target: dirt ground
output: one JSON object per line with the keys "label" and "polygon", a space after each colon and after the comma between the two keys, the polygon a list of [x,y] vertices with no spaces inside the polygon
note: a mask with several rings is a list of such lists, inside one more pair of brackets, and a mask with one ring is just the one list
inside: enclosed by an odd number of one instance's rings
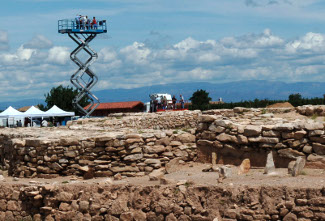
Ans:
{"label": "dirt ground", "polygon": [[267,108],[294,108],[294,106],[293,106],[288,102],[284,102],[282,103],[276,103],[272,105],[267,106]]}
{"label": "dirt ground", "polygon": [[[276,175],[267,175],[263,174],[265,168],[252,168],[247,174],[237,175],[237,167],[233,166],[232,169],[232,177],[224,179],[221,183],[218,180],[218,172],[202,172],[203,168],[208,168],[209,164],[194,163],[189,163],[180,166],[178,171],[170,174],[165,174],[165,177],[171,182],[167,185],[176,185],[179,183],[184,184],[185,182],[189,185],[210,186],[225,186],[229,187],[244,186],[284,186],[308,188],[309,187],[325,187],[325,169],[311,169],[305,168],[302,173],[302,174],[297,177],[293,177],[287,173],[287,169],[276,169]],[[70,185],[74,184],[83,185],[106,184],[127,185],[132,185],[149,186],[160,185],[160,181],[149,181],[149,176],[137,177],[125,177],[121,180],[114,180],[110,178],[96,178],[88,180],[85,180],[81,177],[75,177],[69,176],[50,179],[32,178],[20,178],[8,177],[4,172],[4,180],[0,181],[3,183],[14,184],[37,185],[43,185],[47,184],[58,185]]]}

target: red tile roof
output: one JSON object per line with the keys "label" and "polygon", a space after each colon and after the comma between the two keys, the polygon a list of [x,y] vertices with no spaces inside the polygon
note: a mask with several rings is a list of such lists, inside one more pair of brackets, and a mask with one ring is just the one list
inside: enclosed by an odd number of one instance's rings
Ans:
{"label": "red tile roof", "polygon": [[[128,102],[118,102],[104,103],[100,103],[96,110],[100,110],[115,109],[131,109],[135,107],[140,104],[143,105],[145,105],[140,101],[130,101]],[[90,106],[88,105],[83,109],[86,109]]]}

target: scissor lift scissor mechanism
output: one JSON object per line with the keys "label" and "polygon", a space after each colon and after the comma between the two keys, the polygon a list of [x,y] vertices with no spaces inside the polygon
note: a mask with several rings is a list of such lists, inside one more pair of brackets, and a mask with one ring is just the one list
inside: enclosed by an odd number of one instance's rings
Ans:
{"label": "scissor lift scissor mechanism", "polygon": [[[94,72],[89,67],[95,62],[99,55],[88,45],[98,34],[107,33],[106,20],[100,21],[99,26],[94,29],[84,26],[82,28],[72,20],[64,19],[66,20],[59,20],[58,27],[59,33],[68,33],[69,36],[78,46],[71,52],[70,57],[73,62],[79,67],[77,71],[71,76],[70,80],[73,85],[77,88],[79,92],[72,102],[75,107],[85,114],[86,117],[90,116],[93,111],[97,108],[100,103],[99,99],[90,91],[98,81],[98,78]],[[84,62],[76,56],[83,51],[87,53],[90,57]],[[86,108],[82,107],[79,103],[85,97],[89,99],[91,103]]]}

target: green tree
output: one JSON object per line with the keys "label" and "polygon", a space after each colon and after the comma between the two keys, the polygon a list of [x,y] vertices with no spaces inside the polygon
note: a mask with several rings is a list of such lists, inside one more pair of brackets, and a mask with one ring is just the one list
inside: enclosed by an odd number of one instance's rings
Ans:
{"label": "green tree", "polygon": [[211,100],[210,96],[209,98],[209,93],[204,90],[200,89],[202,90],[197,90],[197,91],[193,93],[192,97],[190,98],[192,105],[192,109],[197,109],[204,110],[208,109],[209,105],[209,103]]}
{"label": "green tree", "polygon": [[297,93],[295,94],[290,94],[289,97],[289,103],[296,107],[296,106],[300,106],[303,105],[303,99],[301,95],[302,94]]}
{"label": "green tree", "polygon": [[39,109],[43,111],[47,111],[49,109],[43,104],[39,104],[37,105]]}
{"label": "green tree", "polygon": [[[52,88],[49,93],[45,94],[45,101],[47,105],[46,109],[48,109],[55,105],[62,109],[66,111],[74,111],[78,113],[78,114],[82,114],[73,106],[72,101],[76,96],[78,94],[78,90],[72,88],[68,86],[64,88],[61,84],[60,86]],[[88,98],[89,97],[85,97],[78,103],[83,107],[87,106],[90,102]]]}

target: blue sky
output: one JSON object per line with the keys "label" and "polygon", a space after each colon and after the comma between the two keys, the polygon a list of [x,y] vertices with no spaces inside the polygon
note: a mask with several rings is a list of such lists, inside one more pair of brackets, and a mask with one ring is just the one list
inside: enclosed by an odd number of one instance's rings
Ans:
{"label": "blue sky", "polygon": [[246,80],[276,80],[288,82],[303,81],[325,81],[325,32],[324,28],[325,18],[325,2],[318,0],[197,0],[180,1],[176,0],[126,0],[120,1],[108,0],[11,0],[2,2],[0,10],[0,101],[11,101],[30,98],[41,98],[53,87],[61,84],[70,85],[69,79],[77,67],[69,59],[69,52],[74,49],[75,45],[68,36],[57,33],[57,20],[65,18],[74,18],[77,13],[109,20],[108,34],[100,36],[91,43],[99,54],[99,59],[91,67],[99,77],[98,85],[92,90],[119,88],[131,88],[156,84],[204,81],[211,82],[224,82]]}

